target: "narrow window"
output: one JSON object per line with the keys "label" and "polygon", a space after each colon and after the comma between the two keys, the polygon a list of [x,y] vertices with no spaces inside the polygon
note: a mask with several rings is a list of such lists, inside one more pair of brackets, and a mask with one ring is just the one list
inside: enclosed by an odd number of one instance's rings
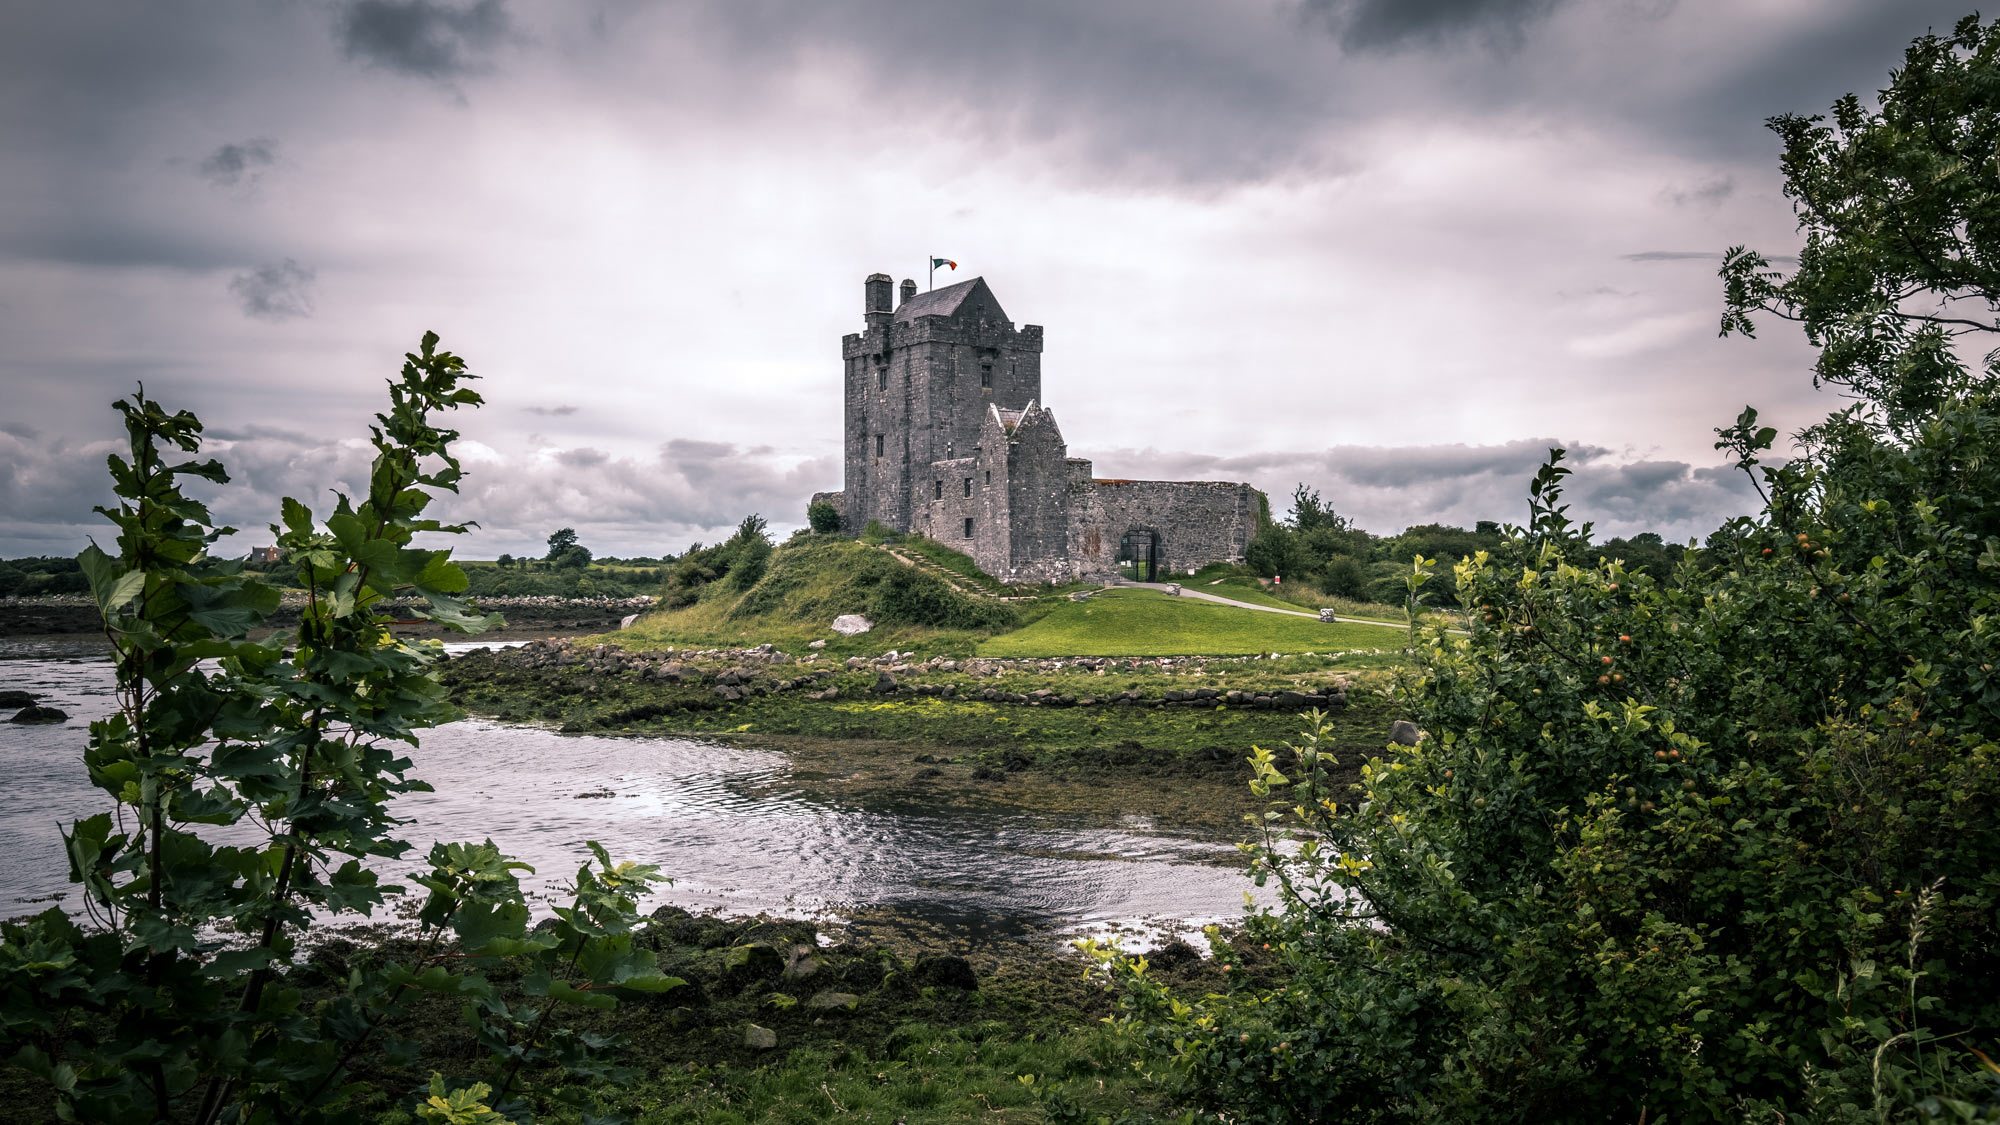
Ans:
{"label": "narrow window", "polygon": [[886,365],[877,366],[876,376],[877,374],[878,389],[882,390],[886,390],[888,383],[888,369]]}
{"label": "narrow window", "polygon": [[963,537],[969,539],[973,537],[974,531],[974,520],[968,516],[963,522]]}
{"label": "narrow window", "polygon": [[991,388],[993,384],[993,364],[990,362],[981,362],[981,386],[984,388]]}
{"label": "narrow window", "polygon": [[942,500],[943,496],[943,481],[940,479],[934,481],[935,491],[934,500]]}
{"label": "narrow window", "polygon": [[991,472],[989,468],[984,474],[984,483],[990,487],[991,482]]}
{"label": "narrow window", "polygon": [[875,456],[880,457],[884,455],[884,435],[878,433],[875,437]]}
{"label": "narrow window", "polygon": [[964,496],[969,497],[973,496],[973,478],[964,478]]}

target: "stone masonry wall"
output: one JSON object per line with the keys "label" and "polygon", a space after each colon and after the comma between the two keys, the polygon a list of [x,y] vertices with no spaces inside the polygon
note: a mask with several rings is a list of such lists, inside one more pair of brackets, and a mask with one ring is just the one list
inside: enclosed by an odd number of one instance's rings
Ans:
{"label": "stone masonry wall", "polygon": [[1006,580],[1064,581],[1073,570],[1068,541],[1071,501],[1066,447],[1052,411],[1036,406],[1022,417],[1007,446],[1007,493],[1010,514],[1007,569],[991,572]]}
{"label": "stone masonry wall", "polygon": [[1068,551],[1079,577],[1116,573],[1115,562],[1122,538],[1129,530],[1150,530],[1159,535],[1162,566],[1179,575],[1213,562],[1240,560],[1255,529],[1258,509],[1256,490],[1244,483],[1095,480],[1076,488],[1072,493]]}
{"label": "stone masonry wall", "polygon": [[927,499],[929,464],[973,454],[988,405],[1019,411],[1040,396],[1043,328],[997,319],[997,308],[971,302],[962,315],[897,320],[885,309],[872,306],[889,292],[870,278],[866,331],[843,337],[844,385],[844,490],[847,499],[844,529],[855,533],[873,519],[898,530],[912,530],[916,511]]}

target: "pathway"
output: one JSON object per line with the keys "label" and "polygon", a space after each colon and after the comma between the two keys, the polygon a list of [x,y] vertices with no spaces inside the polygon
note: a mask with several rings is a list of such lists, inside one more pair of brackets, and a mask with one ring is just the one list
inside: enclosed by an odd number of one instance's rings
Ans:
{"label": "pathway", "polygon": [[[1217,603],[1239,608],[1303,617],[1319,620],[1318,613],[1301,610],[1292,610],[1231,599],[1189,588],[1183,585],[1179,596]],[[1407,628],[1407,624],[1346,616],[1338,617],[1339,624],[1362,624],[1402,630]],[[1171,589],[1170,584],[1132,581],[1120,581],[1117,586],[1148,589],[1166,592]]]}

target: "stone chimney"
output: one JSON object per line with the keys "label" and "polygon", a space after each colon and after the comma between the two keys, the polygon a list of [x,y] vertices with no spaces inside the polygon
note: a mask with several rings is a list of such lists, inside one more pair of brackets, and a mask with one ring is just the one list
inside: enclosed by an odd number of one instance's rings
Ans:
{"label": "stone chimney", "polygon": [[888,274],[876,273],[868,276],[864,284],[865,305],[864,310],[866,323],[870,328],[887,324],[892,313],[891,296],[892,279]]}
{"label": "stone chimney", "polygon": [[907,278],[901,281],[899,307],[903,303],[907,303],[915,294],[917,290],[916,281]]}

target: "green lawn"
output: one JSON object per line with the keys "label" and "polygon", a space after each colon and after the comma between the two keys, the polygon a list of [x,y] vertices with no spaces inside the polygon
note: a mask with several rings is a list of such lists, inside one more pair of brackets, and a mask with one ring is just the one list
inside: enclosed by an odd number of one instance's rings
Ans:
{"label": "green lawn", "polygon": [[1112,589],[1081,602],[1066,602],[1029,626],[988,639],[977,648],[982,656],[1131,656],[1372,651],[1399,652],[1407,636],[1400,631],[1362,624],[1324,624],[1309,618],[1259,612],[1170,596],[1151,590]]}

